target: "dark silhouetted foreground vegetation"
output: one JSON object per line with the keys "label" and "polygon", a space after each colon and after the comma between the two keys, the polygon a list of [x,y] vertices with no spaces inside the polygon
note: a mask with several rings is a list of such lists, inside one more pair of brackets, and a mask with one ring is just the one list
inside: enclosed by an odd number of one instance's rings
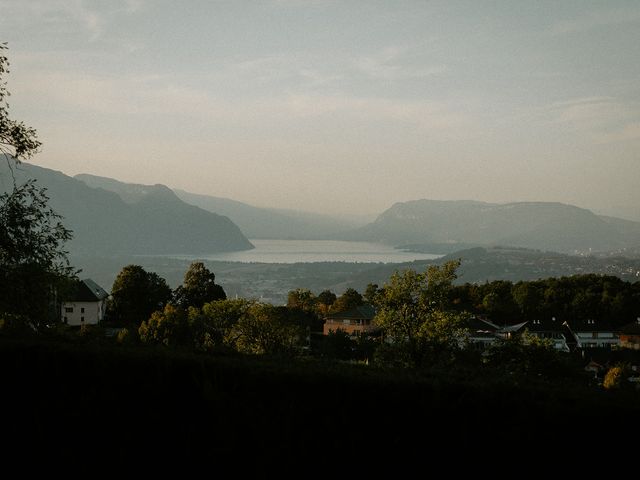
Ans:
{"label": "dark silhouetted foreground vegetation", "polygon": [[599,450],[624,449],[623,433],[639,424],[640,408],[636,398],[575,386],[510,382],[476,371],[455,370],[438,372],[381,371],[367,367],[310,361],[282,361],[277,358],[197,355],[156,348],[104,348],[92,343],[70,344],[40,340],[5,340],[0,340],[0,367],[3,380],[3,436],[13,440],[3,454],[35,454],[70,463],[80,458],[108,461],[158,459],[226,460],[231,455],[240,456],[255,466],[279,465],[285,472],[291,463],[303,459],[331,463],[337,459],[327,452],[365,452],[383,462],[404,454],[410,462],[417,453],[428,460],[453,448],[469,455],[496,450],[510,454],[537,446],[550,452],[581,440],[582,435],[598,439]]}

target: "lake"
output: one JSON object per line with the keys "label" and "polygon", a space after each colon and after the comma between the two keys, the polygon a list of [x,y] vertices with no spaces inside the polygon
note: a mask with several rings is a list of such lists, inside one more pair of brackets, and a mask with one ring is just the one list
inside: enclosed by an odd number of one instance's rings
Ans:
{"label": "lake", "polygon": [[303,262],[311,263],[320,262],[394,263],[401,263],[416,260],[427,260],[441,257],[441,255],[408,252],[395,249],[390,246],[376,243],[321,240],[264,240],[250,239],[256,248],[248,251],[219,253],[206,255],[171,255],[171,257],[181,259],[195,259],[215,261],[270,263],[284,263],[288,264]]}

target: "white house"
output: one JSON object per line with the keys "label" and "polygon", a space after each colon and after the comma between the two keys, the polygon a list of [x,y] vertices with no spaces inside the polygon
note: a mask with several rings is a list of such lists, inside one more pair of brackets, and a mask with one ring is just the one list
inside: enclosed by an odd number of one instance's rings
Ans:
{"label": "white house", "polygon": [[620,346],[620,339],[618,334],[608,323],[588,319],[587,321],[575,322],[571,325],[579,342],[579,346],[583,348],[608,348]]}
{"label": "white house", "polygon": [[104,319],[108,294],[105,290],[90,279],[86,279],[76,283],[76,288],[70,295],[68,300],[63,302],[61,308],[61,315],[63,323],[76,326],[87,325],[95,325]]}

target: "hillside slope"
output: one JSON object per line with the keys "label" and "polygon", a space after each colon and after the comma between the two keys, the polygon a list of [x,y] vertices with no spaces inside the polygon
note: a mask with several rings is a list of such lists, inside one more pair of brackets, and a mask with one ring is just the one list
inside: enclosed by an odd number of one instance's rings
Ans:
{"label": "hillside slope", "polygon": [[[301,211],[256,207],[236,200],[208,195],[197,194],[174,188],[175,195],[183,201],[207,211],[228,217],[250,238],[261,239],[292,239],[299,240],[322,239],[329,239],[363,225],[367,222],[352,218],[347,219]],[[101,188],[118,194],[125,202],[132,203],[139,201],[153,190],[155,186],[140,185],[122,182],[111,178],[85,174],[80,174],[73,177],[95,188]]]}
{"label": "hillside slope", "polygon": [[[149,187],[145,195],[128,203],[115,193],[98,188],[92,188],[85,183],[56,171],[24,163],[16,169],[16,179],[20,184],[31,178],[35,178],[40,186],[46,187],[51,206],[64,217],[64,224],[74,232],[74,238],[68,246],[72,254],[194,254],[244,250],[254,248],[236,225],[227,218],[182,202],[170,189],[161,185]],[[3,164],[0,168],[1,188],[7,190],[10,186],[10,177],[7,165]]]}
{"label": "hillside slope", "polygon": [[415,244],[484,245],[503,245],[566,252],[614,250],[640,244],[640,223],[607,217],[601,217],[588,210],[566,204],[546,202],[530,202],[498,204],[470,201],[448,201],[418,200],[394,205],[378,217],[376,221],[351,233],[350,238],[356,240],[375,241],[397,245]]}

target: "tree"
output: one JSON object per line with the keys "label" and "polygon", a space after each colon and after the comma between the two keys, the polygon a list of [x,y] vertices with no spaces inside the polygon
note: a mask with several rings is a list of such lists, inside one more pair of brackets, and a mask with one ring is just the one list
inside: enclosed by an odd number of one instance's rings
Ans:
{"label": "tree", "polygon": [[336,300],[337,298],[335,294],[329,290],[323,290],[317,297],[316,307],[319,315],[324,315],[328,314],[330,308]]}
{"label": "tree", "polygon": [[31,180],[22,185],[17,185],[12,169],[23,160],[31,157],[40,146],[35,130],[9,117],[8,93],[4,76],[8,71],[9,62],[5,54],[6,44],[0,44],[0,155],[7,164],[13,178],[11,190],[0,194],[0,293],[0,315],[25,317],[35,328],[44,323],[50,323],[58,319],[57,296],[69,277],[74,276],[74,271],[70,266],[63,246],[72,236],[70,230],[66,229],[60,221],[61,217],[49,207],[45,188],[38,188],[35,181]]}
{"label": "tree", "polygon": [[139,265],[128,265],[123,268],[116,278],[112,287],[111,298],[108,309],[109,318],[119,325],[139,325],[142,321],[146,321],[154,311],[162,310],[172,297],[172,292],[166,281],[155,273],[146,271]]}
{"label": "tree", "polygon": [[511,292],[513,300],[518,307],[523,318],[530,320],[540,315],[540,310],[543,303],[543,289],[535,282],[517,282],[512,288]]}
{"label": "tree", "polygon": [[5,52],[7,48],[7,43],[0,43],[0,152],[7,162],[11,160],[18,162],[29,158],[36,153],[41,145],[38,139],[35,129],[27,126],[22,122],[16,121],[10,118],[9,113],[9,105],[7,100],[10,95],[4,76],[9,73],[9,62]]}
{"label": "tree", "polygon": [[252,306],[233,327],[229,335],[229,341],[240,353],[257,354],[290,354],[294,352],[296,347],[300,345],[304,332],[302,328],[290,319],[286,307],[278,307],[268,304],[261,304],[257,303]]}
{"label": "tree", "polygon": [[60,218],[47,204],[48,199],[43,189],[39,189],[34,182],[30,181],[21,186],[15,186],[12,192],[0,195],[0,293],[0,312],[25,316],[35,325],[55,322],[59,316],[56,299],[62,293],[70,278],[74,276],[74,270],[69,264],[66,253],[62,248],[63,243],[71,238],[71,232],[62,225]]}
{"label": "tree", "polygon": [[191,339],[191,330],[188,323],[187,314],[184,310],[176,307],[168,303],[163,310],[154,311],[150,318],[146,321],[141,322],[138,331],[141,342],[149,344],[161,344],[167,346],[175,346],[189,344]]}
{"label": "tree", "polygon": [[456,276],[456,270],[460,262],[452,261],[439,266],[430,266],[425,273],[418,273],[413,270],[407,270],[402,273],[395,273],[376,298],[377,313],[374,322],[380,328],[391,345],[388,349],[395,350],[406,359],[399,363],[409,366],[419,366],[428,361],[439,361],[444,359],[457,349],[464,332],[461,326],[465,314],[453,311],[449,302],[449,294]]}
{"label": "tree", "polygon": [[289,291],[288,296],[287,303],[287,307],[291,309],[298,309],[307,312],[311,312],[314,310],[317,300],[313,293],[309,289],[299,288],[295,290]]}
{"label": "tree", "polygon": [[566,379],[573,375],[577,370],[575,366],[570,364],[570,358],[554,348],[552,340],[540,338],[526,331],[521,335],[517,335],[511,338],[497,340],[485,351],[484,363],[502,371],[510,378],[517,380],[523,377],[546,378],[562,378]]}
{"label": "tree", "polygon": [[361,294],[356,290],[352,288],[347,288],[343,294],[334,302],[331,308],[331,313],[337,313],[347,311],[352,309],[358,306],[363,305],[363,298]]}
{"label": "tree", "polygon": [[174,293],[175,303],[183,308],[192,307],[201,308],[206,303],[218,300],[222,300],[226,299],[226,294],[221,286],[215,283],[215,274],[206,268],[203,262],[193,262],[185,273],[183,285],[179,286]]}
{"label": "tree", "polygon": [[487,284],[483,288],[485,294],[482,301],[484,312],[491,316],[492,319],[500,323],[513,321],[514,316],[518,314],[518,307],[513,299],[512,292],[513,286],[511,282],[507,281],[498,280]]}
{"label": "tree", "polygon": [[[210,348],[223,346],[228,338],[231,330],[238,321],[245,316],[251,307],[255,302],[244,299],[226,299],[207,303],[203,307],[201,311],[196,313],[192,307],[189,311],[190,322],[194,329],[202,332],[201,334],[195,333],[196,337],[201,345],[209,344]],[[196,322],[196,314],[198,319]]]}
{"label": "tree", "polygon": [[365,300],[369,303],[373,305],[375,303],[377,296],[380,292],[378,285],[373,283],[369,283],[366,288],[363,296]]}
{"label": "tree", "polygon": [[322,342],[319,349],[321,355],[327,358],[343,360],[348,360],[353,358],[356,347],[356,342],[352,340],[349,334],[341,329],[329,331],[328,335],[322,336]]}

